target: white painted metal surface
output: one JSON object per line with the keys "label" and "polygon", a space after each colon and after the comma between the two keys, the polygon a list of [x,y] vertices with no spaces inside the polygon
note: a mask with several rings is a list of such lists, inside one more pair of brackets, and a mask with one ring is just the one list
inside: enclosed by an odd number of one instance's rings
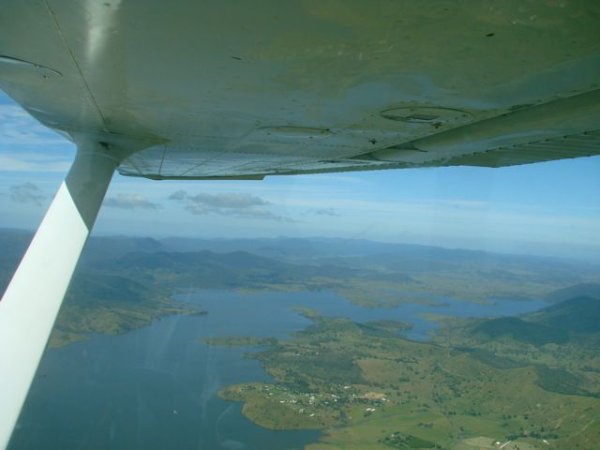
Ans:
{"label": "white painted metal surface", "polygon": [[34,376],[78,260],[117,163],[115,159],[107,155],[105,148],[84,146],[78,154],[66,180],[62,184],[0,302],[0,449],[7,445]]}
{"label": "white painted metal surface", "polygon": [[[597,97],[600,77],[600,1],[533,1],[369,0],[319,1],[152,0],[3,0],[0,15],[0,87],[43,123],[66,134],[89,132],[107,143],[121,138],[151,143],[122,162],[118,170],[125,175],[164,178],[254,177],[303,173],[451,165],[457,163],[490,165],[478,155],[503,146],[524,145],[522,129],[536,127],[560,108],[562,117],[578,114],[578,105],[560,100],[572,97]],[[499,158],[494,164],[504,165],[598,154],[600,148],[568,148],[563,152],[537,151],[524,158],[530,146]],[[565,136],[598,130],[598,108],[580,122],[560,128]],[[535,130],[535,140],[557,137],[548,124]],[[418,152],[396,151],[419,139],[423,145]],[[501,142],[492,137],[500,131],[505,134]]]}

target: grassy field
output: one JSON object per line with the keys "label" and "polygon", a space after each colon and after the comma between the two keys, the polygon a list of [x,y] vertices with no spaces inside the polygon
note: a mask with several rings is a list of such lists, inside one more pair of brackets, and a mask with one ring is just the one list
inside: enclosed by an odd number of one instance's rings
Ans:
{"label": "grassy field", "polygon": [[566,377],[543,365],[519,364],[510,368],[497,367],[469,352],[439,344],[409,341],[376,324],[365,326],[342,319],[321,318],[312,314],[314,324],[291,340],[280,341],[255,355],[276,380],[275,384],[245,384],[226,387],[220,394],[223,398],[244,402],[243,413],[257,424],[272,429],[320,428],[326,431],[319,443],[309,446],[309,450],[354,449],[429,448],[460,449],[497,448],[504,443],[504,449],[562,449],[569,448],[594,449],[600,435],[600,400],[593,396],[561,392],[543,378]]}

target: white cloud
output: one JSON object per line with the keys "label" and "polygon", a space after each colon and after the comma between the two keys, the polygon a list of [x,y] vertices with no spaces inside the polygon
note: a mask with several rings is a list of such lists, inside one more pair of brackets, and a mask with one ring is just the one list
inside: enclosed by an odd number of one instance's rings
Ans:
{"label": "white cloud", "polygon": [[340,214],[333,208],[330,207],[326,208],[322,208],[311,211],[313,214],[321,216],[339,216]]}
{"label": "white cloud", "polygon": [[179,190],[170,195],[168,199],[177,200],[186,200],[191,203],[199,205],[206,205],[207,207],[222,208],[231,208],[240,209],[251,208],[257,206],[262,206],[270,203],[255,195],[243,193],[225,193],[215,194],[201,193],[194,195],[189,195],[185,190]]}
{"label": "white cloud", "polygon": [[243,193],[218,193],[214,194],[206,193],[201,193],[193,195],[188,194],[186,190],[179,190],[172,193],[168,199],[182,203],[187,211],[195,215],[207,215],[212,214],[247,218],[271,220],[281,222],[295,222],[292,218],[273,213],[267,208],[272,204],[260,197],[251,194]]}
{"label": "white cloud", "polygon": [[159,204],[152,202],[143,196],[136,194],[119,194],[115,197],[110,197],[105,199],[102,206],[124,209],[130,210],[137,209],[146,209],[155,210],[160,208]]}
{"label": "white cloud", "polygon": [[36,185],[29,182],[18,185],[12,186],[9,189],[9,195],[10,199],[16,202],[23,203],[31,203],[40,206],[42,202],[46,197]]}

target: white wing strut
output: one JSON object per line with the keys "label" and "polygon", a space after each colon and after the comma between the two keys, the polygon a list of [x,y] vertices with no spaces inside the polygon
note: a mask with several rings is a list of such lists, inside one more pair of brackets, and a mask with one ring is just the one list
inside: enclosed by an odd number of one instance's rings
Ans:
{"label": "white wing strut", "polygon": [[92,227],[108,186],[118,162],[105,145],[94,143],[80,145],[76,158],[65,180],[62,184],[0,302],[0,448],[6,447],[18,418],[81,252]]}

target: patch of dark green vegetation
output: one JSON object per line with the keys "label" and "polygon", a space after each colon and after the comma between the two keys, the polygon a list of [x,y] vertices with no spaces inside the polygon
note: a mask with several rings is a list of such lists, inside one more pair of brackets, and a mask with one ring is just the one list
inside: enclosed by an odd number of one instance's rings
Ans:
{"label": "patch of dark green vegetation", "polygon": [[400,335],[403,333],[412,329],[413,325],[409,323],[401,321],[395,320],[380,320],[376,321],[372,321],[361,324],[356,324],[366,333],[377,335]]}
{"label": "patch of dark green vegetation", "polygon": [[497,355],[490,351],[479,348],[460,347],[460,346],[455,348],[457,350],[468,353],[471,357],[492,367],[499,369],[512,369],[526,366],[526,364],[522,362],[516,361],[510,358]]}
{"label": "patch of dark green vegetation", "polygon": [[560,394],[588,396],[600,398],[600,394],[590,392],[582,388],[582,379],[581,377],[566,370],[557,368],[551,368],[544,365],[539,365],[535,367],[538,378],[536,383],[542,388],[551,392],[555,392]]}
{"label": "patch of dark green vegetation", "polygon": [[209,345],[232,347],[257,346],[257,347],[268,346],[275,346],[278,342],[276,338],[270,337],[266,338],[247,336],[220,336],[218,337],[213,337],[204,339],[203,342]]}
{"label": "patch of dark green vegetation", "polygon": [[[297,382],[302,383],[301,379],[310,384],[316,382],[338,384],[353,383],[358,384],[364,381],[360,368],[355,363],[353,355],[347,352],[340,352],[325,348],[321,348],[312,352],[296,353],[284,353],[278,348],[271,348],[257,355],[257,358],[263,362],[267,366],[276,360],[278,366],[288,374],[296,374]],[[310,378],[303,375],[299,377],[297,375],[305,373],[307,367],[311,368]],[[318,341],[315,345],[318,347]]]}
{"label": "patch of dark green vegetation", "polygon": [[[589,296],[578,296],[546,307],[536,312],[527,314],[520,317],[506,317],[476,320],[467,328],[472,338],[492,341],[502,339],[511,339],[515,341],[538,346],[549,344],[566,344],[574,339],[590,343],[596,341],[600,332],[600,299]],[[595,285],[590,285],[593,291]],[[583,288],[579,286],[578,291]]]}
{"label": "patch of dark green vegetation", "polygon": [[600,299],[600,283],[579,283],[577,284],[553,291],[546,295],[545,297],[549,302],[556,303],[572,299],[578,297],[590,297]]}
{"label": "patch of dark green vegetation", "polygon": [[167,295],[168,291],[155,286],[150,287],[134,280],[117,274],[113,274],[101,273],[93,274],[82,272],[78,272],[71,283],[69,291],[67,295],[66,301],[71,302],[79,301],[89,303],[95,302],[104,304],[107,302],[115,302],[123,304],[138,304],[148,300],[159,295]]}
{"label": "patch of dark green vegetation", "polygon": [[505,317],[494,319],[486,320],[472,328],[472,333],[482,335],[490,339],[511,338],[518,341],[535,345],[541,345],[549,343],[566,343],[569,339],[569,335],[565,330],[555,327],[525,321],[515,317]]}
{"label": "patch of dark green vegetation", "polygon": [[548,307],[536,313],[528,315],[526,319],[545,326],[563,330],[573,333],[595,333],[600,332],[600,299],[590,296],[581,296],[569,299]]}
{"label": "patch of dark green vegetation", "polygon": [[393,448],[405,450],[410,449],[415,449],[436,448],[436,444],[427,440],[411,435],[404,434],[398,431],[397,431],[384,438],[378,441],[382,443]]}

